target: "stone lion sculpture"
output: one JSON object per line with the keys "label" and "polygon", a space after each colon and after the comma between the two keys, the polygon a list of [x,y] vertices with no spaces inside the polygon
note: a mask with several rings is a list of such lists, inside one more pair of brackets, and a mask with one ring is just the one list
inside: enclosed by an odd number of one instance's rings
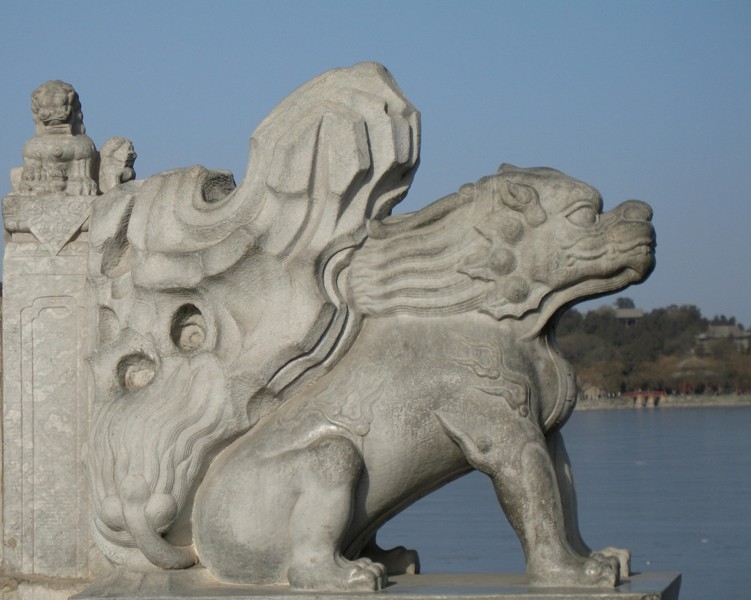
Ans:
{"label": "stone lion sculpture", "polygon": [[134,165],[137,155],[131,141],[125,138],[118,136],[107,140],[101,147],[98,176],[99,189],[103,194],[120,184],[135,179],[136,175]]}
{"label": "stone lion sculpture", "polygon": [[23,150],[24,166],[20,176],[19,191],[24,194],[39,195],[58,193],[88,196],[98,194],[97,181],[98,155],[94,143],[86,134],[79,97],[72,85],[55,79],[40,85],[32,94],[31,110],[36,126],[36,135],[25,143]]}
{"label": "stone lion sculpture", "polygon": [[298,589],[373,590],[383,586],[388,574],[417,570],[416,553],[400,548],[388,551],[378,548],[374,534],[387,519],[429,492],[475,468],[488,474],[524,549],[529,580],[535,585],[614,586],[621,567],[617,559],[591,551],[578,534],[575,491],[560,428],[573,409],[576,395],[574,372],[555,347],[554,328],[559,314],[576,301],[617,291],[647,277],[654,265],[654,234],[648,205],[631,200],[604,214],[598,191],[553,169],[507,166],[413,214],[391,215],[391,209],[406,194],[418,163],[419,115],[381,65],[362,64],[328,72],[302,86],[275,108],[253,135],[248,173],[238,188],[229,173],[192,167],[122,184],[95,202],[91,220],[90,281],[97,294],[98,342],[92,361],[96,393],[90,447],[90,467],[97,542],[113,563],[180,569],[201,562],[219,580],[232,583],[287,584]]}

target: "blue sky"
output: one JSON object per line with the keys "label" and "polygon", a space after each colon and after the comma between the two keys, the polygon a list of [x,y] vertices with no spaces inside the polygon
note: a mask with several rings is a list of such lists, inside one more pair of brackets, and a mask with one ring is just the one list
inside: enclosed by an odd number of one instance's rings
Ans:
{"label": "blue sky", "polygon": [[414,210],[496,169],[500,163],[553,166],[600,189],[607,209],[631,197],[652,203],[658,237],[658,267],[648,282],[624,292],[646,309],[673,304],[697,304],[705,315],[730,314],[751,326],[751,280],[749,276],[751,203],[751,1],[479,1],[471,2],[313,1],[49,2],[5,0],[0,4],[0,111],[0,197],[10,192],[9,170],[21,164],[22,144],[34,133],[28,101],[32,89],[50,78],[72,82],[81,96],[87,132],[98,145],[114,134],[132,138],[139,156],[136,167],[139,178],[170,168],[198,164],[232,170],[239,180],[247,162],[247,141],[254,128],[279,100],[306,80],[330,68],[372,59],[385,64],[423,116],[422,162],[411,192],[398,210]]}

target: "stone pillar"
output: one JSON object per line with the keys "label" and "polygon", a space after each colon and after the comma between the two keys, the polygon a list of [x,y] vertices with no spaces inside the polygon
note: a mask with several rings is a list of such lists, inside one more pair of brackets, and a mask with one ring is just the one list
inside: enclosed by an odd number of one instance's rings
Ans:
{"label": "stone pillar", "polygon": [[3,564],[7,573],[61,577],[86,577],[89,573],[89,507],[84,450],[88,436],[89,397],[86,358],[91,349],[91,322],[87,313],[86,289],[87,233],[80,230],[87,220],[93,196],[54,195],[39,197],[12,194],[3,200],[5,231],[3,327]]}
{"label": "stone pillar", "polygon": [[88,443],[91,392],[86,361],[92,350],[94,303],[87,299],[88,221],[92,203],[98,194],[135,177],[133,166],[136,155],[129,140],[118,137],[105,142],[101,155],[85,131],[79,96],[69,83],[49,80],[32,92],[32,111],[36,133],[23,147],[24,166],[11,170],[12,193],[2,203],[5,232],[3,327],[3,449],[2,563],[5,574],[22,580],[43,581],[86,578],[94,571],[92,560],[103,559],[90,540],[90,508],[85,449]]}

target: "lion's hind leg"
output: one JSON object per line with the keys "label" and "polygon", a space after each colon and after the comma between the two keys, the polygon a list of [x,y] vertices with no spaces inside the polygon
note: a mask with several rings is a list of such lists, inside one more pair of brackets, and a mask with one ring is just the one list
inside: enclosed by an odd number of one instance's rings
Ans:
{"label": "lion's hind leg", "polygon": [[352,518],[354,491],[363,467],[362,456],[354,444],[344,437],[333,435],[322,438],[303,450],[300,456],[306,465],[299,475],[301,492],[294,505],[290,516],[289,531],[292,553],[288,575],[290,586],[297,589],[364,590],[379,590],[386,584],[385,568],[365,557],[350,562],[342,556],[341,545]]}
{"label": "lion's hind leg", "polygon": [[385,571],[382,566],[365,558],[354,561],[345,560],[341,552],[342,541],[351,522],[354,490],[362,473],[363,458],[353,443],[341,435],[325,434],[307,445],[278,453],[266,454],[258,449],[263,443],[248,437],[218,459],[209,472],[197,496],[194,511],[194,537],[200,559],[219,580],[229,583],[280,584],[288,582],[292,588],[320,590],[375,590],[385,586]]}
{"label": "lion's hind leg", "polygon": [[415,574],[420,574],[420,565],[419,556],[417,551],[400,546],[388,549],[381,548],[376,541],[376,534],[374,534],[360,553],[360,557],[366,557],[378,563],[383,564],[388,575]]}
{"label": "lion's hind leg", "polygon": [[269,585],[286,583],[291,549],[287,533],[290,515],[299,492],[297,488],[300,473],[305,467],[298,450],[288,451],[268,455],[259,450],[252,431],[214,461],[197,493],[193,513],[193,536],[200,561],[218,579],[224,583]]}

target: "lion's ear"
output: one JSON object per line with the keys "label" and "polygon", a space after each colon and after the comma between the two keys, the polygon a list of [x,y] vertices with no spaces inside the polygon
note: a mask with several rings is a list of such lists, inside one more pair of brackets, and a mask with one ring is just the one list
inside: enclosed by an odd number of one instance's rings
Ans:
{"label": "lion's ear", "polygon": [[534,187],[523,184],[515,183],[504,178],[498,179],[498,191],[501,199],[505,205],[514,210],[522,213],[529,225],[535,227],[541,225],[546,219],[546,215],[540,203],[538,194]]}

